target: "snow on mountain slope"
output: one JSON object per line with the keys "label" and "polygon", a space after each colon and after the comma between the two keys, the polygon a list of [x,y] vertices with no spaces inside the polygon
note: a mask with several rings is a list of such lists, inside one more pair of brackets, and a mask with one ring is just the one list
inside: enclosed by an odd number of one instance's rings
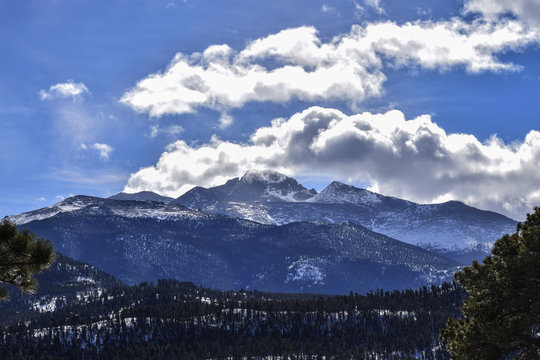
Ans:
{"label": "snow on mountain slope", "polygon": [[[94,265],[129,283],[166,278],[174,278],[220,289],[246,288],[283,292],[347,293],[351,290],[362,292],[381,287],[390,289],[416,287],[450,279],[459,264],[422,249],[373,232],[362,226],[351,224],[329,224],[322,222],[299,222],[282,226],[268,225],[220,215],[211,215],[175,205],[142,201],[116,200],[78,196],[56,205],[56,209],[65,208],[70,210],[54,213],[46,208],[17,217],[25,220],[24,227],[54,242],[57,250],[71,257]],[[66,205],[78,204],[77,210]]]}
{"label": "snow on mountain slope", "polygon": [[53,205],[40,209],[22,213],[21,214],[8,216],[6,218],[10,221],[18,225],[27,223],[33,221],[46,219],[56,215],[57,214],[63,212],[68,212],[77,210],[82,208],[86,206],[87,202],[84,200],[88,197],[82,196],[74,196],[76,197],[71,197]]}
{"label": "snow on mountain slope", "polygon": [[234,202],[293,202],[304,201],[316,195],[315,189],[308,190],[300,184],[294,179],[278,172],[272,171],[249,171],[241,177],[229,180],[225,184],[208,189],[197,186],[170,203],[178,204],[192,208],[197,208],[201,206],[209,206],[214,203],[223,201]]}
{"label": "snow on mountain slope", "polygon": [[412,244],[416,245],[468,262],[472,259],[482,259],[491,249],[495,241],[503,235],[514,231],[516,222],[501,215],[470,208],[463,204],[441,204],[437,206],[412,204],[406,207],[373,206],[372,202],[365,205],[310,203],[291,203],[220,202],[200,209],[205,212],[220,214],[251,220],[266,224],[286,224],[294,222],[315,220],[331,223],[339,223],[348,222],[363,225],[372,230]]}
{"label": "snow on mountain slope", "polygon": [[10,221],[18,225],[22,225],[33,221],[44,220],[63,213],[67,213],[83,209],[87,209],[88,212],[108,214],[108,213],[129,218],[151,218],[163,220],[170,219],[204,217],[208,215],[202,213],[193,211],[179,205],[172,205],[155,202],[128,200],[121,200],[107,199],[82,195],[78,195],[64,200],[56,204],[44,208],[6,217]]}
{"label": "snow on mountain slope", "polygon": [[306,201],[306,202],[319,203],[344,204],[348,203],[358,205],[376,204],[381,202],[384,197],[381,195],[365,189],[356,188],[356,187],[339,182],[334,181],[318,194]]}
{"label": "snow on mountain slope", "polygon": [[[495,241],[503,235],[515,231],[516,221],[496,213],[477,209],[456,201],[439,204],[419,204],[398,198],[386,196],[338,182],[333,182],[323,190],[302,201],[287,201],[283,198],[278,201],[262,200],[258,198],[243,200],[236,197],[210,197],[216,188],[202,189],[178,198],[175,202],[210,213],[227,215],[268,224],[285,224],[293,222],[315,220],[330,223],[350,222],[365,226],[369,229],[409,243],[442,253],[457,260],[467,262],[473,259],[481,260],[491,249]],[[278,179],[283,182],[283,178]]]}
{"label": "snow on mountain slope", "polygon": [[[203,213],[224,215],[270,225],[280,225],[304,221],[320,221],[332,224],[348,222],[364,226],[371,230],[411,244],[416,245],[468,264],[473,259],[482,260],[499,237],[515,230],[516,222],[500,214],[477,209],[456,201],[424,205],[393,197],[386,196],[334,181],[318,194],[315,190],[308,190],[294,179],[276,172],[266,171],[250,171],[240,178],[231,179],[223,185],[211,188],[196,187],[168,204],[144,201],[103,199],[81,196],[74,197],[43,209],[8,217],[17,224],[23,224],[52,217],[58,214],[76,211],[89,206],[88,211],[100,212],[131,218],[153,218],[162,220],[186,217],[202,217]],[[188,210],[184,207],[203,212]]]}

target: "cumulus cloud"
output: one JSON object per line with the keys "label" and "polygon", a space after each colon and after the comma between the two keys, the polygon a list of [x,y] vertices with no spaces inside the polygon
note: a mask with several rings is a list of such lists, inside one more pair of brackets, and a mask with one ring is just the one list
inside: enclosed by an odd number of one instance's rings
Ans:
{"label": "cumulus cloud", "polygon": [[100,159],[105,161],[109,160],[110,156],[110,154],[114,149],[114,148],[107,144],[101,143],[96,143],[89,145],[83,143],[80,145],[80,149],[87,151],[88,150],[92,150],[96,151],[99,156]]}
{"label": "cumulus cloud", "polygon": [[271,126],[259,128],[252,134],[248,143],[233,143],[213,137],[209,143],[198,146],[191,146],[182,140],[169,145],[155,166],[143,168],[131,175],[124,191],[133,192],[148,190],[170,196],[177,197],[194,186],[216,186],[251,169],[273,169],[290,175],[301,174],[328,176],[347,181],[362,181],[370,183],[372,190],[421,202],[439,202],[456,199],[478,207],[498,211],[519,219],[535,205],[540,204],[540,173],[536,170],[540,159],[540,132],[531,130],[522,142],[507,144],[495,136],[484,142],[469,134],[448,134],[426,114],[409,120],[399,111],[395,110],[382,114],[365,113],[348,116],[338,110],[318,107],[312,107],[287,119],[274,119]]}
{"label": "cumulus cloud", "polygon": [[42,100],[49,100],[57,98],[66,98],[79,99],[84,93],[88,94],[90,93],[87,87],[82,83],[76,83],[71,80],[64,83],[60,83],[50,86],[49,90],[42,89],[39,93]]}
{"label": "cumulus cloud", "polygon": [[[140,112],[146,112],[155,117],[171,114],[193,113],[200,107],[215,109],[221,112],[240,107],[249,102],[268,102],[284,103],[294,99],[309,101],[338,100],[348,102],[353,107],[367,98],[381,96],[386,78],[384,72],[385,66],[417,66],[423,68],[443,71],[459,66],[472,73],[491,71],[517,71],[521,68],[514,64],[502,61],[496,55],[511,50],[518,50],[538,39],[538,33],[525,28],[521,22],[509,19],[493,22],[478,20],[471,23],[454,18],[449,20],[436,22],[426,21],[398,24],[390,21],[353,26],[349,33],[337,36],[326,42],[319,37],[316,29],[308,26],[283,30],[277,33],[250,42],[244,49],[237,51],[226,45],[212,45],[203,52],[189,55],[178,52],[165,71],[149,75],[121,97],[121,102]],[[375,5],[379,5],[378,1],[371,1]]]}

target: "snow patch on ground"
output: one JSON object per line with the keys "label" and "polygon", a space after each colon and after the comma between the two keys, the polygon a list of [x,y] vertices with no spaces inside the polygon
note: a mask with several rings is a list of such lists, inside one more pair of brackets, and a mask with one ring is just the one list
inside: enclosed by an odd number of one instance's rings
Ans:
{"label": "snow patch on ground", "polygon": [[146,207],[140,206],[142,207],[119,208],[121,207],[116,208],[116,207],[111,208],[112,212],[116,215],[128,218],[152,218],[162,220],[187,219],[188,218],[195,219],[201,217],[196,212],[192,211],[183,210],[173,207],[162,206],[152,207]]}
{"label": "snow patch on ground", "polygon": [[324,280],[326,276],[323,269],[315,264],[314,262],[309,259],[305,260],[302,259],[292,263],[288,268],[289,272],[287,275],[285,282],[288,283],[294,281],[300,281],[309,282],[314,284],[324,284]]}
{"label": "snow patch on ground", "polygon": [[77,276],[75,279],[76,282],[82,282],[90,284],[92,284],[96,283],[95,279],[89,278],[90,277]]}
{"label": "snow patch on ground", "polygon": [[56,303],[58,299],[58,297],[53,297],[49,299],[43,298],[39,300],[32,304],[32,308],[37,311],[41,313],[46,312],[52,312],[56,310]]}

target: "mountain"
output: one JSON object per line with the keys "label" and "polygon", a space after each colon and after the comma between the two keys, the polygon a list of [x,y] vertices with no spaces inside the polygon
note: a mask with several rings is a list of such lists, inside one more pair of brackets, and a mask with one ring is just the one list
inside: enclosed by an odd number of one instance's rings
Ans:
{"label": "mountain", "polygon": [[53,312],[61,308],[82,303],[89,297],[98,297],[104,290],[121,287],[125,287],[125,285],[110,275],[90,265],[74,260],[57,252],[55,262],[47,269],[36,276],[40,286],[35,294],[22,294],[19,289],[8,285],[9,295],[8,301],[0,301],[0,326],[25,321],[43,313]]}
{"label": "mountain", "polygon": [[167,203],[175,199],[160,195],[150,191],[143,191],[136,193],[127,193],[121,192],[117,194],[110,196],[109,199],[120,200],[128,200],[149,201],[153,201],[158,202]]}
{"label": "mountain", "polygon": [[220,202],[289,202],[304,201],[313,197],[317,192],[313,189],[309,190],[298,183],[295,179],[286,176],[278,172],[270,171],[257,171],[253,170],[245,173],[242,177],[229,180],[223,185],[218,186],[208,189],[200,187],[195,187],[171,203],[181,205],[192,208],[207,207]]}
{"label": "mountain", "polygon": [[317,203],[342,204],[350,204],[364,206],[374,205],[383,201],[386,197],[368,190],[359,188],[336,181],[334,181],[323,190],[323,191],[312,198],[307,200],[308,202]]}
{"label": "mountain", "polygon": [[97,266],[127,283],[164,278],[173,278],[213,288],[230,289],[242,288],[281,292],[347,293],[351,291],[364,292],[377,288],[400,289],[450,280],[459,264],[422,249],[373,232],[362,226],[350,223],[328,224],[321,222],[298,222],[281,226],[261,224],[246,220],[194,211],[178,205],[153,202],[105,199],[85,196],[75,196],[53,206],[10,217],[17,224],[53,241],[57,250],[73,258]]}
{"label": "mountain", "polygon": [[[495,212],[480,210],[455,201],[438,204],[419,204],[398,198],[386,196],[366,190],[334,181],[318,194],[314,190],[309,192],[312,196],[301,199],[297,198],[292,201],[285,201],[286,196],[275,201],[268,197],[242,196],[234,191],[225,196],[215,196],[222,193],[222,189],[240,183],[241,179],[232,179],[224,185],[208,189],[196,188],[180,197],[172,202],[209,213],[226,215],[264,223],[280,225],[300,221],[321,221],[329,223],[350,222],[408,243],[422,247],[461,262],[468,263],[474,259],[481,260],[488,254],[496,240],[506,233],[513,233],[517,222]],[[304,188],[293,179],[280,176],[280,183],[292,183]],[[258,184],[260,189],[268,189],[273,183],[264,183],[263,176]]]}

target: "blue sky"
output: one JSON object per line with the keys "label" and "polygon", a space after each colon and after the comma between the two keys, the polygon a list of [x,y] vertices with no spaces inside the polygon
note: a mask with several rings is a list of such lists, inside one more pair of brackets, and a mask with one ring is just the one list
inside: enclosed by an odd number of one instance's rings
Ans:
{"label": "blue sky", "polygon": [[250,168],[274,168],[321,190],[332,178],[420,202],[457,200],[519,218],[540,202],[540,170],[534,165],[540,161],[539,127],[540,60],[540,7],[534,0],[402,1],[188,1],[142,0],[92,1],[44,0],[19,2],[0,1],[0,172],[0,217],[49,205],[73,194],[108,196],[121,191],[150,190],[175,197],[193,185],[213,186]]}

